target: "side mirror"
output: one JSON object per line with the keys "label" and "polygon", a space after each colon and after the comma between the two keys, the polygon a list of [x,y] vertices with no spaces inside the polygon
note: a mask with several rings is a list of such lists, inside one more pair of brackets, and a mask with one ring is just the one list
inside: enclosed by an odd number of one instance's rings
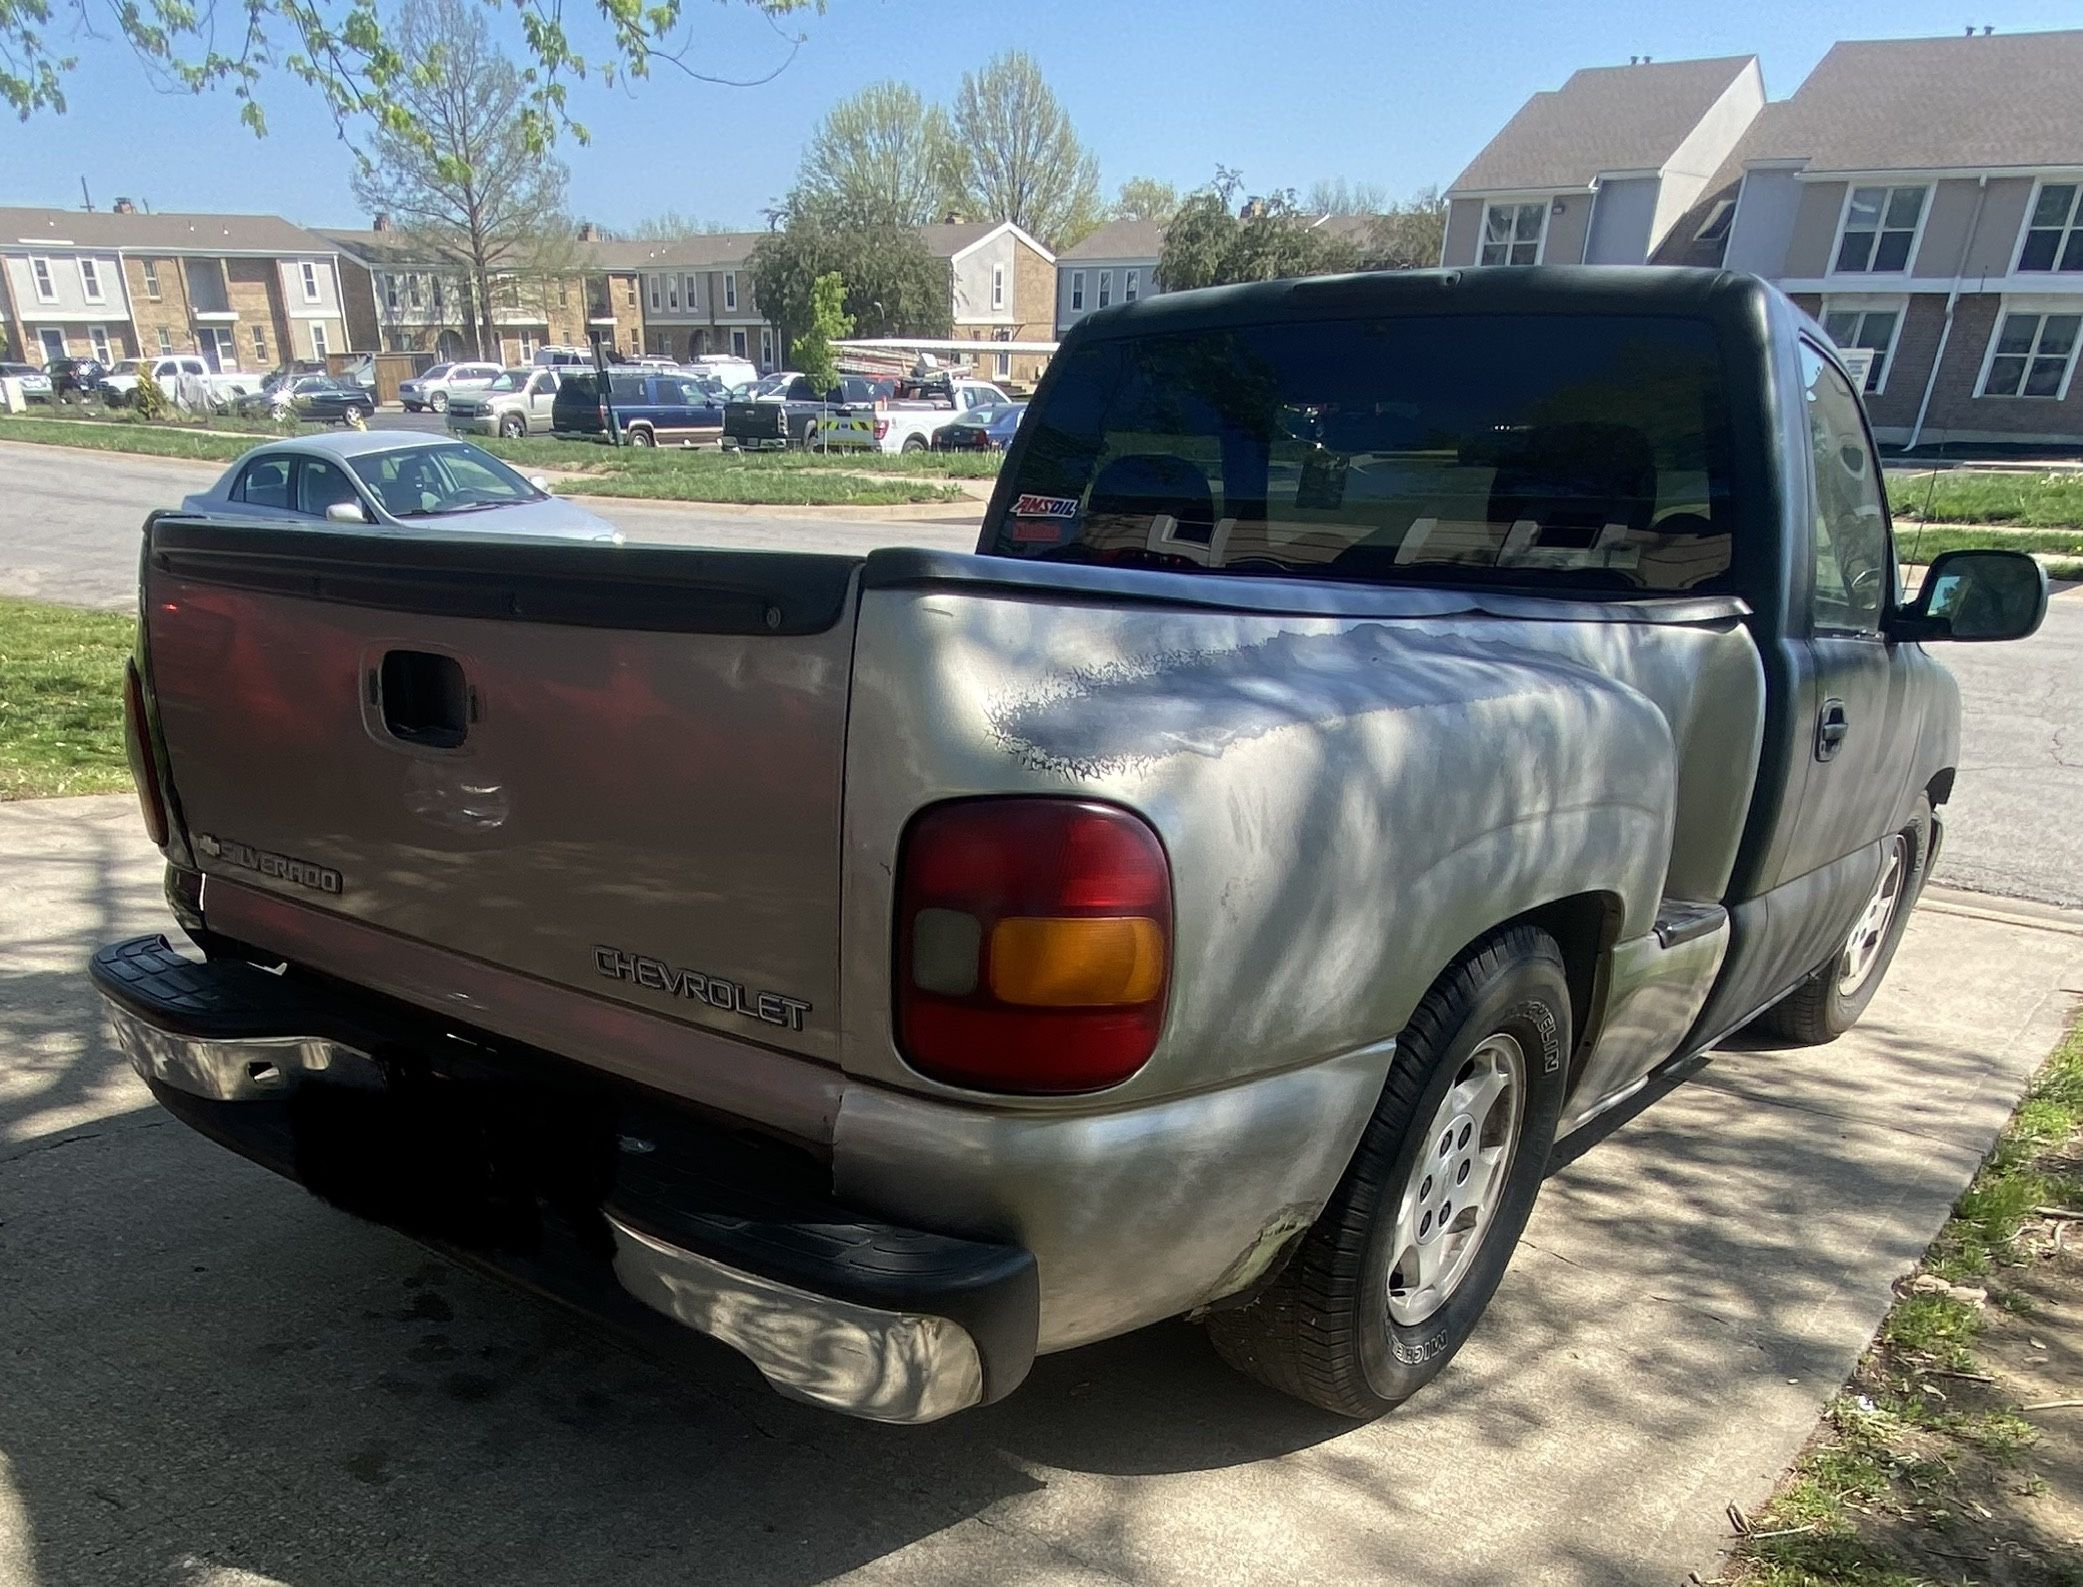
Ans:
{"label": "side mirror", "polygon": [[2032,556],[2016,551],[1973,549],[1943,552],[1929,564],[1916,600],[1897,617],[1896,636],[1909,639],[1990,642],[2028,637],[2040,627],[2048,608],[2049,588],[2045,570]]}
{"label": "side mirror", "polygon": [[325,511],[325,520],[333,523],[363,525],[370,521],[366,508],[360,501],[343,501],[330,504]]}
{"label": "side mirror", "polygon": [[550,486],[546,476],[539,474],[528,476],[528,481],[532,486],[540,491],[548,493]]}

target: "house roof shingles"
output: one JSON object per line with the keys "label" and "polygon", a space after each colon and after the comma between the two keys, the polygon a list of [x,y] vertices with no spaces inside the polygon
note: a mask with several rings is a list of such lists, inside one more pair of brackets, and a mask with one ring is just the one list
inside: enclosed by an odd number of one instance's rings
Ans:
{"label": "house roof shingles", "polygon": [[1805,160],[1810,171],[1842,172],[2020,168],[2083,165],[2083,117],[2074,113],[2083,72],[2083,29],[2020,34],[1842,42],[1832,47],[1794,94],[1744,140],[1742,161]]}
{"label": "house roof shingles", "polygon": [[1535,93],[1453,182],[1451,193],[1587,188],[1601,172],[1659,170],[1729,86],[1755,63],[1752,55],[1580,69],[1558,90]]}
{"label": "house roof shingles", "polygon": [[337,251],[333,242],[278,215],[85,211],[49,208],[0,208],[0,249],[21,244],[173,252],[254,254],[325,254]]}
{"label": "house roof shingles", "polygon": [[1156,259],[1161,255],[1166,231],[1165,222],[1142,220],[1115,220],[1102,225],[1074,246],[1060,252],[1059,261],[1073,263],[1086,260],[1129,260]]}

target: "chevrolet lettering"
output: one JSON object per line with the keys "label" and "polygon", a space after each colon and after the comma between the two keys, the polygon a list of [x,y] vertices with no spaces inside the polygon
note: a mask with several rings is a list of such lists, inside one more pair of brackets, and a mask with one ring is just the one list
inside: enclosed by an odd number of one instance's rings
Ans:
{"label": "chevrolet lettering", "polygon": [[608,946],[596,946],[593,959],[599,975],[701,1002],[712,1008],[731,1012],[788,1030],[800,1031],[812,1005],[806,1001],[772,992],[750,993],[746,987],[727,978],[674,967],[661,960]]}

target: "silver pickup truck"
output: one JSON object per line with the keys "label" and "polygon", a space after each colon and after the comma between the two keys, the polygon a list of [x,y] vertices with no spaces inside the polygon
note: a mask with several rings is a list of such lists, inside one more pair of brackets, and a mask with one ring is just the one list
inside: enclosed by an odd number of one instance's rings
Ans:
{"label": "silver pickup truck", "polygon": [[1928,645],[2028,635],[2045,613],[2046,580],[2030,558],[1973,551],[1939,557],[1907,598],[1862,405],[1826,337],[1771,287],[1732,273],[1506,269],[1299,281],[1163,296],[1086,318],[1065,341],[1008,456],[975,556],[886,549],[864,558],[363,534],[158,514],[147,526],[129,716],[140,795],[192,953],[154,937],[109,946],[92,965],[124,1049],[169,1111],[341,1206],[595,1307],[722,1338],[785,1392],[872,1419],[926,1421],[1012,1392],[1035,1357],[1187,1314],[1237,1367],[1323,1407],[1367,1417],[1411,1395],[1465,1341],[1503,1273],[1559,1138],[1742,1025],[1813,1043],[1846,1030],[1873,997],[1937,847],[1958,757],[1958,695]]}

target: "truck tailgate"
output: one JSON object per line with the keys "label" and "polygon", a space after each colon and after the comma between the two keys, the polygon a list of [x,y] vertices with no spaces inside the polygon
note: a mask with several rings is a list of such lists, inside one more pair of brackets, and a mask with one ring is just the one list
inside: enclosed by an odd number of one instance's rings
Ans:
{"label": "truck tailgate", "polygon": [[836,1059],[841,785],[855,608],[855,558],[219,525],[172,517],[151,527],[144,586],[149,661],[174,790],[205,874],[600,997],[828,1061]]}

